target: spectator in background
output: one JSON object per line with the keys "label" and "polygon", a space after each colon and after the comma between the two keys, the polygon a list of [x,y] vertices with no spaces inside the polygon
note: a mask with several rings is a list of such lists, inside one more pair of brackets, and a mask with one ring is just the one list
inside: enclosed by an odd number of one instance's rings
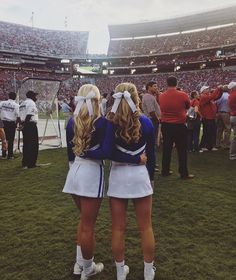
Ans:
{"label": "spectator in background", "polygon": [[229,149],[230,143],[230,135],[231,131],[230,118],[230,111],[228,103],[229,94],[227,85],[223,87],[223,93],[220,99],[216,100],[217,110],[217,116],[216,123],[217,127],[216,144],[216,148],[220,148]]}
{"label": "spectator in background", "polygon": [[230,152],[229,159],[232,160],[236,160],[236,82],[232,82],[234,81],[230,82],[228,86],[229,92],[230,93],[228,101],[230,112],[230,121],[233,132],[233,136],[230,147]]}
{"label": "spectator in background", "polygon": [[23,154],[22,165],[23,169],[31,168],[35,168],[38,155],[38,144],[39,146],[38,139],[38,131],[37,127],[38,117],[38,111],[35,103],[37,99],[36,97],[37,95],[38,94],[33,91],[28,91],[26,94],[26,100],[21,103],[20,108],[20,114],[21,120],[23,127],[22,131],[23,133]]}
{"label": "spectator in background", "polygon": [[65,98],[60,105],[61,109],[61,110],[63,113],[65,120],[64,126],[65,130],[67,126],[69,120],[72,115],[72,110],[68,103],[67,104],[67,100]]}
{"label": "spectator in background", "polygon": [[[143,95],[142,100],[142,109],[144,113],[152,122],[154,128],[155,142],[155,148],[157,152],[157,150],[158,132],[161,114],[161,112],[159,104],[157,103],[156,96],[158,92],[158,90],[157,83],[154,81],[149,81],[146,85],[146,93]],[[158,167],[157,165],[155,170],[159,172]]]}
{"label": "spectator in background", "polygon": [[142,101],[142,109],[144,113],[152,122],[154,127],[155,135],[156,136],[157,136],[158,126],[159,126],[159,122],[161,115],[160,107],[158,103],[157,104],[156,96],[158,92],[157,84],[155,81],[151,81],[146,84],[146,92],[143,96]]}
{"label": "spectator in background", "polygon": [[[16,125],[20,122],[19,115],[19,106],[15,101],[16,97],[16,93],[14,92],[10,92],[9,95],[9,99],[6,101],[1,102],[0,107],[0,119],[3,121],[6,138],[8,142],[8,149],[7,158],[10,159],[14,159],[13,153],[14,141],[15,137]],[[6,157],[6,150],[3,154],[3,157]]]}
{"label": "spectator in background", "polygon": [[190,95],[191,100],[190,105],[191,106],[187,113],[187,118],[188,138],[188,151],[194,152],[198,152],[199,150],[199,137],[200,133],[201,119],[199,111],[199,96],[197,91],[193,91]]}
{"label": "spectator in background", "polygon": [[171,155],[173,146],[174,142],[175,143],[178,155],[180,177],[183,179],[192,179],[195,175],[189,174],[187,166],[187,128],[185,124],[186,122],[186,111],[190,106],[190,101],[188,95],[184,92],[176,90],[177,83],[177,79],[173,76],[167,77],[167,84],[168,88],[165,92],[161,94],[159,98],[161,111],[161,128],[163,139],[162,171],[162,176],[168,176],[172,174],[170,170]]}
{"label": "spectator in background", "polygon": [[7,150],[7,142],[5,133],[4,128],[4,126],[2,121],[0,118],[0,139],[2,143],[2,153]]}
{"label": "spectator in background", "polygon": [[218,98],[220,98],[223,92],[220,87],[215,90],[214,90],[211,94],[209,86],[206,86],[206,85],[201,87],[200,91],[199,110],[202,117],[203,129],[203,133],[200,145],[201,151],[217,151],[217,148],[215,148],[216,142],[216,116],[217,108],[215,102]]}

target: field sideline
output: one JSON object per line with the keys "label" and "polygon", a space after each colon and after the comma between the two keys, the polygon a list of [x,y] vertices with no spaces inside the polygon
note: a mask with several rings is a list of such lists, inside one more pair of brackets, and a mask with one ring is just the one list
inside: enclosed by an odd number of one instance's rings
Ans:
{"label": "field sideline", "polygon": [[[236,161],[228,161],[228,150],[189,155],[189,171],[197,176],[194,180],[184,181],[178,178],[177,170],[176,153],[173,154],[172,167],[174,174],[168,178],[163,178],[157,175],[155,179],[155,192],[153,198],[153,226],[157,243],[155,264],[157,268],[156,279],[161,280],[236,280]],[[61,280],[80,279],[73,276],[72,272],[75,256],[75,235],[78,218],[78,213],[69,195],[61,193],[67,172],[67,158],[65,149],[40,150],[39,163],[51,162],[51,165],[29,170],[20,169],[21,155],[13,161],[0,160],[0,280]],[[115,280],[115,268],[111,253],[111,224],[107,197],[102,205],[96,228],[97,247],[95,256],[95,260],[104,262],[105,271],[91,279],[110,280]],[[132,202],[129,207],[126,243],[126,263],[131,267],[127,280],[143,280],[143,267],[139,233],[136,226]],[[159,163],[161,157],[159,153]]]}

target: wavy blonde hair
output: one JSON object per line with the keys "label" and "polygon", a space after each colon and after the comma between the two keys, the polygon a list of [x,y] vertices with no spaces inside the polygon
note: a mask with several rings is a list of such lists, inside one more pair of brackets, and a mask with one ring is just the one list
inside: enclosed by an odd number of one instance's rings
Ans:
{"label": "wavy blonde hair", "polygon": [[124,140],[128,144],[133,142],[136,143],[139,141],[141,134],[141,124],[139,120],[141,113],[139,106],[140,102],[139,96],[135,85],[131,83],[120,83],[115,89],[115,93],[120,92],[128,91],[129,92],[134,103],[136,105],[137,111],[133,113],[126,100],[123,97],[115,114],[111,112],[108,113],[107,117],[111,122],[115,124],[116,128],[116,137],[119,137]]}
{"label": "wavy blonde hair", "polygon": [[78,92],[77,96],[81,96],[86,97],[89,92],[91,91],[95,93],[95,97],[91,99],[91,101],[93,109],[93,115],[89,117],[89,114],[87,106],[85,102],[84,103],[81,108],[77,116],[74,116],[74,135],[73,142],[74,146],[73,150],[76,155],[78,156],[83,155],[83,152],[87,150],[89,148],[92,134],[95,129],[94,126],[95,121],[101,116],[100,105],[100,100],[101,98],[99,90],[97,87],[91,84],[86,84],[81,87]]}

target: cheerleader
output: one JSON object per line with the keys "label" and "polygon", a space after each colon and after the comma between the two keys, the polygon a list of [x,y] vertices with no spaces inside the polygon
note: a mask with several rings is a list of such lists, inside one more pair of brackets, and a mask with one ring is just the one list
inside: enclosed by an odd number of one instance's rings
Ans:
{"label": "cheerleader", "polygon": [[[74,266],[74,274],[81,275],[82,280],[88,279],[89,277],[102,271],[105,266],[101,263],[93,263],[95,243],[94,234],[94,229],[96,220],[104,193],[104,169],[102,159],[109,157],[111,152],[110,147],[109,138],[106,138],[106,131],[108,122],[105,118],[101,116],[100,107],[100,93],[97,87],[90,84],[86,84],[79,89],[78,96],[74,98],[77,103],[74,113],[74,117],[70,119],[67,128],[67,147],[70,168],[67,177],[63,192],[71,194],[75,203],[80,211],[80,222],[77,229],[77,245],[76,262]],[[92,159],[95,152],[97,159]]]}
{"label": "cheerleader", "polygon": [[[125,258],[124,254],[125,248],[124,244],[126,221],[126,216],[128,200],[132,199],[135,210],[137,223],[141,234],[141,240],[144,262],[144,280],[153,280],[155,277],[155,267],[153,267],[155,243],[151,219],[153,186],[155,163],[155,154],[154,150],[155,142],[154,129],[150,120],[141,114],[139,106],[139,98],[135,85],[130,83],[122,83],[117,86],[113,95],[114,101],[112,108],[107,117],[114,124],[114,136],[109,138],[114,139],[114,148],[111,156],[112,160],[109,181],[108,195],[110,198],[110,205],[112,220],[112,250],[116,265],[117,271],[117,280],[125,280],[130,268],[125,263]],[[144,164],[147,158],[146,167]]]}

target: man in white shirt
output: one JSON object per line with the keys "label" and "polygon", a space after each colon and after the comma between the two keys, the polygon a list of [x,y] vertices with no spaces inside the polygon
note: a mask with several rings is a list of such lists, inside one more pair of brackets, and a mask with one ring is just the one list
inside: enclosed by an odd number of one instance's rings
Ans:
{"label": "man in white shirt", "polygon": [[33,91],[28,91],[26,94],[27,99],[23,102],[21,103],[20,108],[20,115],[23,128],[22,133],[23,131],[23,153],[22,166],[24,169],[36,167],[36,163],[38,155],[38,131],[37,127],[38,117],[38,111],[35,103],[37,99],[36,96],[38,94]]}
{"label": "man in white shirt", "polygon": [[[1,102],[0,107],[0,119],[3,121],[5,133],[6,135],[6,139],[8,143],[8,149],[7,158],[10,159],[14,159],[13,152],[14,142],[15,136],[16,126],[19,121],[19,106],[15,101],[16,97],[16,93],[15,92],[11,92],[7,95],[9,95],[9,99],[6,101]],[[6,157],[6,151],[5,150],[2,157]]]}

